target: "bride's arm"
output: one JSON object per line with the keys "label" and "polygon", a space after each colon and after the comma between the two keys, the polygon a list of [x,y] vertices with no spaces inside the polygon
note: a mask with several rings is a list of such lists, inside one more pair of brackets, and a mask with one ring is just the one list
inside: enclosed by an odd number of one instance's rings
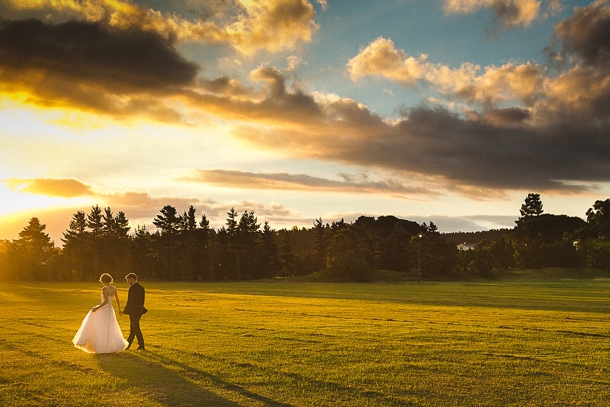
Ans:
{"label": "bride's arm", "polygon": [[108,297],[107,293],[105,289],[103,289],[102,292],[103,296],[103,300],[101,304],[98,305],[93,307],[91,310],[93,312],[97,311],[100,308],[108,303]]}
{"label": "bride's arm", "polygon": [[120,314],[122,310],[121,311],[120,299],[119,301],[118,289],[116,293],[115,292],[115,297],[117,304],[117,306],[118,308]]}

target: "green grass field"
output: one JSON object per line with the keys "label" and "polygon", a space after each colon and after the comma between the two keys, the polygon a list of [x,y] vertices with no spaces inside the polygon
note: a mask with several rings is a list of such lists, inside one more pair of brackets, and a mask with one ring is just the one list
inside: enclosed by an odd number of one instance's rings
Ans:
{"label": "green grass field", "polygon": [[[0,406],[447,406],[519,406],[610,405],[610,331],[610,281],[566,280],[562,281],[525,281],[374,284],[338,284],[279,282],[180,284],[142,283],[147,289],[147,307],[151,311],[142,318],[142,326],[147,342],[147,352],[130,351],[106,355],[89,355],[72,347],[71,340],[89,308],[99,302],[100,283],[5,283],[0,286]],[[129,333],[127,316],[119,319],[125,336]],[[118,284],[123,305],[126,299],[127,285]]]}

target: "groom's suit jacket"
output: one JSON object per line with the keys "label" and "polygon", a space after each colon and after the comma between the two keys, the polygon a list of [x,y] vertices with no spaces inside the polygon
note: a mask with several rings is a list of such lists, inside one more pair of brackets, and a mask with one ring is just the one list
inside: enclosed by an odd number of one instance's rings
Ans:
{"label": "groom's suit jacket", "polygon": [[123,311],[124,314],[129,315],[141,315],[145,314],[148,310],[144,307],[145,295],[145,291],[143,287],[136,281],[134,284],[130,286],[128,293],[127,303]]}

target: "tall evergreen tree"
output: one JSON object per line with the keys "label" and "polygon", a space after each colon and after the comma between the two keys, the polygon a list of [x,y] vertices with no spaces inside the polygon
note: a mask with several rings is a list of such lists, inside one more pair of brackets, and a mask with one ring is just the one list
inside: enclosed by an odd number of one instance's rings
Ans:
{"label": "tall evergreen tree", "polygon": [[186,210],[180,218],[179,222],[179,226],[180,230],[185,231],[193,231],[197,229],[196,211],[194,207],[190,205],[187,213]]}
{"label": "tall evergreen tree", "polygon": [[233,207],[227,213],[226,227],[224,230],[224,243],[226,252],[224,256],[224,267],[225,277],[234,280],[238,280],[241,278],[240,273],[240,264],[238,252],[237,231],[238,233],[238,214]]}
{"label": "tall evergreen tree", "polygon": [[196,238],[197,256],[198,263],[197,266],[197,278],[200,280],[215,280],[214,255],[213,241],[214,241],[213,231],[210,227],[210,223],[205,214],[201,218],[196,232],[197,240]]}
{"label": "tall evergreen tree", "polygon": [[132,255],[134,258],[132,269],[139,277],[152,280],[156,279],[158,275],[159,253],[159,249],[152,234],[147,230],[146,226],[140,226],[138,225],[135,230],[133,238],[133,244],[131,247]]}
{"label": "tall evergreen tree", "polygon": [[272,230],[268,222],[266,220],[263,227],[261,248],[262,256],[262,273],[261,277],[266,278],[276,277],[281,269],[281,265],[279,261],[277,244],[275,239],[276,237],[275,231]]}
{"label": "tall evergreen tree", "polygon": [[62,240],[64,244],[63,249],[63,254],[66,259],[66,263],[69,268],[69,272],[75,280],[82,280],[86,269],[85,265],[89,257],[88,252],[89,251],[88,244],[89,236],[86,230],[87,226],[87,220],[85,212],[81,211],[77,211],[73,216],[67,231],[63,233],[64,238]]}
{"label": "tall evergreen tree", "polygon": [[282,267],[280,275],[283,277],[287,277],[297,275],[296,257],[291,245],[289,232],[282,235],[281,239],[279,255],[279,260]]}
{"label": "tall evergreen tree", "polygon": [[247,280],[261,278],[259,248],[259,232],[260,224],[257,223],[257,219],[254,215],[254,211],[245,211],[241,217],[237,227],[237,239],[238,273],[239,277]]}
{"label": "tall evergreen tree", "polygon": [[54,244],[47,233],[45,233],[46,225],[40,223],[38,217],[32,217],[26,227],[19,234],[19,239],[13,241],[8,245],[7,252],[7,256],[11,271],[10,275],[14,278],[20,280],[52,280],[53,276],[45,274],[45,266],[55,255]]}
{"label": "tall evergreen tree", "polygon": [[161,209],[160,214],[155,217],[153,223],[161,232],[157,239],[160,246],[159,253],[163,268],[162,277],[174,279],[177,278],[175,267],[175,260],[177,244],[177,240],[176,236],[179,230],[180,219],[175,208],[169,205],[166,205]]}
{"label": "tall evergreen tree", "polygon": [[529,193],[521,207],[520,212],[522,219],[527,219],[541,215],[543,212],[543,206],[542,202],[540,198],[540,194]]}
{"label": "tall evergreen tree", "polygon": [[89,234],[90,238],[88,242],[90,251],[92,254],[92,264],[85,274],[87,279],[94,278],[100,274],[101,248],[101,239],[103,235],[103,230],[104,228],[102,212],[98,205],[92,206],[90,214],[87,217],[87,227],[90,229]]}
{"label": "tall evergreen tree", "polygon": [[103,222],[103,255],[105,268],[106,272],[115,273],[127,274],[130,268],[129,261],[129,246],[131,242],[128,235],[130,229],[129,222],[126,218],[125,214],[121,211],[115,217],[110,207],[104,209]]}
{"label": "tall evergreen tree", "polygon": [[197,228],[196,211],[192,204],[187,211],[179,218],[180,240],[181,246],[180,244],[181,255],[179,256],[180,274],[181,278],[187,280],[193,280],[197,279],[198,271],[199,254],[197,238]]}
{"label": "tall evergreen tree", "polygon": [[114,216],[112,211],[110,207],[104,208],[104,213],[102,216],[102,234],[106,237],[115,237],[117,234],[117,229]]}
{"label": "tall evergreen tree", "polygon": [[315,257],[315,270],[322,270],[326,268],[326,264],[327,254],[329,243],[329,236],[328,227],[325,227],[321,217],[314,220],[314,226],[316,234],[316,237],[314,245]]}
{"label": "tall evergreen tree", "polygon": [[129,237],[128,235],[131,228],[124,212],[120,211],[116,216],[114,221],[116,229],[116,233],[119,239],[126,239]]}
{"label": "tall evergreen tree", "polygon": [[213,272],[213,280],[227,280],[234,279],[234,264],[235,258],[227,229],[223,225],[217,232],[215,238]]}
{"label": "tall evergreen tree", "polygon": [[179,229],[180,219],[177,215],[176,208],[170,205],[166,205],[160,210],[161,214],[157,215],[153,221],[153,223],[159,230],[160,228],[162,234],[167,235],[172,235],[176,234]]}
{"label": "tall evergreen tree", "polygon": [[104,225],[103,221],[103,217],[101,208],[97,205],[91,207],[91,211],[89,215],[87,215],[87,226],[90,230],[91,235],[95,238],[100,237],[103,233]]}

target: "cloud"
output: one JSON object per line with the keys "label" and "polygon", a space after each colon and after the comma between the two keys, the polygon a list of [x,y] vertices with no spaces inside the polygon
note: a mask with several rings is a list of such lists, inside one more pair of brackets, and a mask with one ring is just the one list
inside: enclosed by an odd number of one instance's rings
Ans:
{"label": "cloud", "polygon": [[50,178],[42,179],[31,179],[11,178],[4,181],[10,189],[32,194],[54,197],[59,197],[68,198],[94,195],[91,187],[75,179],[54,179]]}
{"label": "cloud", "polygon": [[228,210],[234,207],[237,212],[252,211],[262,220],[272,221],[284,225],[297,223],[301,224],[308,223],[309,219],[302,218],[302,213],[273,202],[267,204],[251,201],[219,202],[208,198],[164,196],[151,196],[148,192],[136,191],[126,191],[108,194],[99,194],[96,199],[99,206],[110,207],[116,211],[124,211],[132,225],[143,224],[153,231],[152,220],[156,217],[164,206],[171,205],[177,209],[178,215],[186,212],[191,205],[197,210],[196,215],[199,219],[203,214],[210,222],[211,227],[218,228],[225,224]]}
{"label": "cloud", "polygon": [[547,78],[544,83],[544,92],[548,97],[547,102],[540,109],[547,119],[552,114],[566,118],[575,123],[586,121],[593,123],[602,119],[608,120],[610,116],[608,106],[610,102],[610,38],[610,6],[606,0],[599,0],[584,8],[577,8],[573,17],[563,21],[556,26],[554,37],[555,43],[547,49],[551,57],[567,68],[557,76]]}
{"label": "cloud", "polygon": [[[437,190],[439,186],[468,195],[492,195],[503,189],[534,189],[542,191],[580,191],[595,187],[593,183],[607,180],[610,146],[597,122],[609,114],[603,103],[610,94],[610,83],[600,65],[604,58],[595,57],[596,65],[578,65],[554,77],[539,65],[508,63],[501,67],[482,68],[466,64],[457,69],[431,64],[423,57],[405,64],[409,57],[396,49],[390,40],[379,38],[350,62],[355,78],[380,72],[386,77],[407,83],[414,80],[425,81],[438,91],[474,104],[470,114],[465,117],[443,108],[423,105],[403,112],[405,117],[393,122],[387,121],[357,101],[330,94],[308,94],[298,89],[288,90],[286,75],[275,67],[261,66],[251,73],[250,80],[263,84],[261,89],[253,89],[226,77],[202,82],[199,92],[184,90],[180,99],[190,107],[230,120],[239,119],[244,123],[234,127],[233,135],[259,148],[281,151],[287,155],[338,162],[355,166],[377,168],[409,181],[406,188],[436,185],[426,189]],[[254,181],[266,187],[305,188],[323,180],[290,175],[207,172],[205,179],[215,181],[230,175],[237,177],[238,185]],[[400,185],[357,185],[329,183],[329,188],[368,187],[378,191],[400,189]],[[566,47],[565,53],[577,58],[581,55]],[[600,24],[584,24],[585,31]],[[558,30],[558,40],[568,37]],[[525,107],[509,106],[521,102]],[[590,41],[596,41],[595,36],[588,36]]]}
{"label": "cloud", "polygon": [[555,37],[562,42],[562,47],[561,54],[564,58],[568,55],[573,54],[577,56],[588,66],[594,66],[603,67],[607,70],[610,69],[610,7],[607,0],[598,0],[589,6],[584,8],[576,8],[574,16],[561,22],[556,26],[555,33]]}
{"label": "cloud", "polygon": [[527,120],[531,118],[531,114],[529,110],[519,108],[515,108],[499,109],[494,109],[489,111],[484,114],[482,118],[491,124],[497,126],[506,126],[523,124]]}
{"label": "cloud", "polygon": [[223,76],[212,80],[208,80],[203,78],[198,82],[202,90],[220,96],[226,96],[235,97],[246,96],[252,93],[252,89],[248,89],[240,82],[227,76]]}
{"label": "cloud", "polygon": [[379,181],[371,181],[366,177],[358,179],[352,176],[341,174],[344,181],[338,181],[315,177],[303,174],[271,173],[255,173],[239,171],[215,170],[205,170],[197,169],[193,176],[181,178],[180,181],[199,182],[221,187],[260,190],[280,190],[303,191],[326,193],[330,192],[339,193],[360,193],[387,194],[398,197],[416,194],[429,194],[435,192],[416,186],[408,186],[401,182],[395,180]]}
{"label": "cloud", "polygon": [[151,100],[145,95],[170,96],[183,87],[193,83],[198,67],[178,55],[170,42],[154,32],[112,29],[100,23],[71,21],[55,25],[49,25],[37,20],[0,21],[0,89],[4,94],[25,95],[25,101],[44,106],[69,107],[121,116],[142,112],[175,120],[177,113],[171,108],[159,101]]}
{"label": "cloud", "polygon": [[[533,21],[541,16],[541,0],[445,0],[444,8],[446,14],[468,14],[476,12],[484,8],[491,8],[494,14],[494,16],[503,28],[509,28],[517,26],[529,26]],[[550,11],[555,11],[559,9],[560,5],[558,0],[553,0],[549,6]]]}
{"label": "cloud", "polygon": [[315,1],[321,5],[323,10],[326,10],[328,6],[327,1],[328,0],[317,0]]}
{"label": "cloud", "polygon": [[347,65],[352,79],[356,81],[370,75],[379,75],[406,85],[415,85],[416,81],[422,79],[423,75],[423,71],[427,69],[426,56],[422,55],[417,59],[407,55],[402,51],[395,50],[394,44],[391,40],[379,37],[368,45],[366,48],[362,49],[358,55],[350,60]]}
{"label": "cloud", "polygon": [[[5,22],[0,29],[0,48],[18,57],[14,60],[0,56],[0,82],[3,92],[28,90],[27,99],[53,106],[71,105],[119,115],[143,115],[161,112],[169,120],[205,114],[230,123],[231,135],[258,149],[278,151],[287,156],[336,162],[360,168],[371,168],[391,174],[388,178],[400,180],[397,187],[388,182],[367,186],[378,191],[406,188],[437,191],[441,188],[472,196],[496,196],[505,189],[570,192],[592,190],[597,182],[610,181],[610,143],[606,133],[610,112],[607,108],[610,98],[606,37],[600,38],[608,22],[609,7],[606,2],[598,1],[557,26],[555,37],[556,56],[565,63],[556,70],[534,63],[508,62],[504,65],[483,67],[467,62],[456,68],[430,63],[425,55],[415,58],[396,48],[391,40],[380,37],[363,49],[347,64],[353,79],[358,80],[374,75],[410,86],[427,86],[432,92],[463,103],[461,112],[429,104],[403,110],[397,120],[388,120],[356,100],[319,92],[309,93],[290,82],[293,73],[264,64],[252,71],[249,78],[252,86],[224,75],[215,79],[195,78],[198,69],[176,53],[172,42],[154,33],[110,28],[100,23],[76,22],[52,25],[35,22]],[[141,39],[156,53],[169,59],[166,67],[142,67],[124,75],[124,68],[139,62],[125,61],[129,56],[125,50],[113,59],[108,55],[94,66],[80,60],[78,50],[91,45],[77,39],[66,39],[69,52],[53,46],[65,27],[81,28],[98,40],[93,49],[105,49],[99,44]],[[206,178],[233,175],[242,184],[253,180],[267,187],[273,183],[288,188],[309,188],[324,181],[313,177],[285,174],[216,173],[208,172]],[[12,41],[29,41],[41,48],[44,38],[29,39],[33,32],[48,35],[51,47],[38,53],[28,51],[34,48],[12,46]],[[6,35],[6,31],[27,23],[35,30],[17,39]],[[328,188],[367,187],[365,181],[333,183]],[[78,70],[62,60],[62,52],[67,54]],[[97,81],[87,70],[106,77],[105,82]],[[167,65],[177,68],[166,73]],[[23,69],[16,69],[19,60]]]}
{"label": "cloud", "polygon": [[100,23],[119,30],[130,30],[154,32],[168,40],[189,41],[228,44],[243,54],[250,55],[260,50],[275,52],[293,48],[300,43],[310,41],[313,34],[318,28],[314,20],[315,12],[310,2],[306,0],[261,0],[254,2],[246,0],[207,2],[194,21],[186,18],[178,13],[164,13],[129,1],[111,0],[0,0],[0,11],[5,18],[17,19],[26,17],[55,22],[64,22],[68,20],[79,20],[91,23]]}
{"label": "cloud", "polygon": [[264,49],[274,52],[292,48],[300,42],[309,42],[313,33],[319,27],[313,20],[315,13],[313,7],[308,0],[266,0],[253,2],[245,0],[239,0],[239,3],[246,13],[238,16],[238,21],[228,26],[224,33],[226,41],[241,52],[247,54],[251,54],[253,49]]}
{"label": "cloud", "polygon": [[352,80],[357,81],[369,76],[379,76],[403,85],[414,86],[418,83],[427,85],[434,91],[486,106],[492,106],[507,102],[518,101],[530,104],[537,98],[543,78],[544,68],[537,64],[528,63],[524,64],[507,63],[500,67],[490,66],[484,68],[467,62],[455,70],[441,64],[433,64],[427,61],[427,56],[421,55],[418,59],[407,55],[404,51],[396,49],[392,40],[379,37],[362,50],[348,62],[347,66]]}
{"label": "cloud", "polygon": [[[422,106],[405,111],[405,118],[393,123],[371,120],[371,112],[352,103],[352,109],[335,110],[334,121],[323,121],[324,125],[317,126],[315,118],[307,128],[270,127],[264,130],[246,126],[233,135],[257,147],[277,150],[301,158],[319,159],[356,166],[376,168],[398,174],[403,179],[409,179],[471,196],[495,196],[503,189],[531,189],[543,191],[583,191],[594,187],[593,183],[607,180],[608,157],[610,146],[602,128],[592,124],[565,123],[561,117],[555,117],[554,122],[538,126],[533,126],[532,112],[519,108],[494,109],[474,120],[440,107]],[[354,116],[358,112],[366,126],[357,125],[358,120],[343,120],[345,111]],[[332,110],[327,105],[323,111]]]}

